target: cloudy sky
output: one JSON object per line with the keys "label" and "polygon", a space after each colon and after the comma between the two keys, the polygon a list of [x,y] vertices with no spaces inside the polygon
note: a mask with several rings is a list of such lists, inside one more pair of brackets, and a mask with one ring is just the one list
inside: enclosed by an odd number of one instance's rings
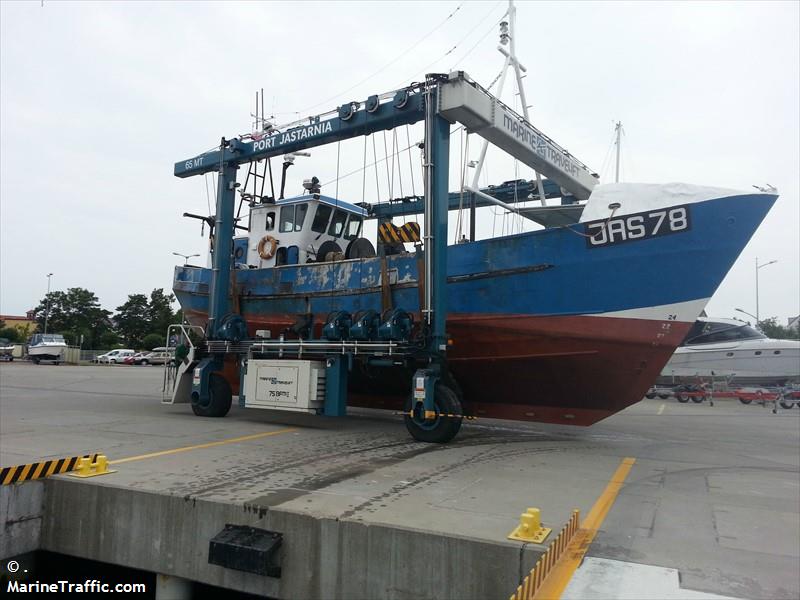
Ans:
{"label": "cloudy sky", "polygon": [[[405,85],[429,72],[462,69],[486,86],[498,75],[502,58],[497,51],[497,24],[505,10],[506,2],[289,2],[285,3],[135,2],[35,2],[0,2],[0,314],[19,314],[36,305],[45,292],[50,271],[54,290],[78,286],[95,291],[104,307],[114,310],[131,294],[169,287],[176,253],[204,252],[206,244],[197,222],[180,217],[184,211],[208,214],[207,180],[201,177],[179,180],[172,176],[173,164],[215,146],[220,138],[250,131],[255,91],[264,88],[266,109],[280,123]],[[736,307],[755,313],[755,262],[779,261],[760,270],[760,315],[785,319],[800,313],[800,240],[799,10],[799,2],[624,3],[518,2],[517,52],[530,72],[525,82],[532,122],[609,181],[614,177],[609,152],[615,119],[624,123],[622,175],[625,181],[662,182],[678,181],[740,189],[772,183],[782,195],[709,305],[710,315],[730,317]],[[386,168],[362,178],[363,137],[341,144],[340,176],[338,194],[346,201],[387,200]],[[316,149],[291,170],[286,190],[297,194],[302,179],[317,174],[331,196],[336,191],[336,146]],[[489,154],[483,184],[531,176],[531,170],[495,152]],[[485,209],[478,230],[487,236],[513,224]],[[422,136],[419,127],[388,134],[387,143],[402,149]],[[462,139],[453,134],[451,189],[457,189]],[[405,194],[410,193],[411,171],[402,174]],[[478,139],[471,140],[468,156],[477,157]],[[514,90],[506,90],[505,101],[515,106]]]}

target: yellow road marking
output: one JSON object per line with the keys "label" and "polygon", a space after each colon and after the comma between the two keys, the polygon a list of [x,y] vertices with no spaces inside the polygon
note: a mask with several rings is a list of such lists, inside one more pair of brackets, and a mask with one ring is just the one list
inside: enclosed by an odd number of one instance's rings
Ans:
{"label": "yellow road marking", "polygon": [[278,430],[254,434],[233,438],[212,442],[190,446],[177,448],[145,454],[115,460],[107,462],[109,465],[118,464],[152,458],[200,449],[253,440],[275,435],[292,432],[298,430],[295,428],[288,428]]}
{"label": "yellow road marking", "polygon": [[657,414],[660,415],[662,414],[665,408],[666,404],[664,403],[662,403],[659,408]]}
{"label": "yellow road marking", "polygon": [[623,460],[607,485],[585,518],[580,528],[572,538],[562,557],[550,572],[543,584],[533,598],[539,599],[558,600],[569,582],[574,572],[579,565],[611,508],[626,478],[636,459],[628,457]]}

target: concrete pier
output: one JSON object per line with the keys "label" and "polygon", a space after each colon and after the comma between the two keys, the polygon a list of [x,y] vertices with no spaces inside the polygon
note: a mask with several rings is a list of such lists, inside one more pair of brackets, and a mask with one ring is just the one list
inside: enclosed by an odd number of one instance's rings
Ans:
{"label": "concrete pier", "polygon": [[[2,487],[0,506],[3,528],[2,558],[37,548],[275,598],[508,598],[546,547],[506,540],[526,507],[540,507],[544,524],[557,530],[576,508],[588,514],[624,457],[637,459],[586,556],[622,564],[648,565],[678,572],[680,589],[741,598],[795,598],[800,592],[797,562],[800,557],[800,409],[782,410],[718,400],[714,407],[649,399],[589,429],[490,420],[467,423],[454,444],[424,445],[409,438],[399,416],[377,411],[354,411],[344,420],[234,408],[225,419],[196,418],[189,407],[159,405],[161,369],[152,367],[49,367],[13,363],[0,366],[0,465],[5,466],[53,457],[104,451],[117,472],[83,480],[62,474],[43,481]],[[209,541],[228,524],[245,525],[283,533],[280,579],[208,564]]]}

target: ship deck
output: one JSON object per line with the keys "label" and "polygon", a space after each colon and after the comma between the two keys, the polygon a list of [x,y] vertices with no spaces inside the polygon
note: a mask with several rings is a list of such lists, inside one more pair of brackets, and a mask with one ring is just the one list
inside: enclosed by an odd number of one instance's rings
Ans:
{"label": "ship deck", "polygon": [[[636,459],[583,561],[568,582],[563,597],[790,598],[800,597],[800,412],[719,399],[714,405],[647,399],[589,428],[493,420],[466,421],[455,442],[442,446],[413,442],[398,415],[353,408],[349,417],[338,419],[233,408],[227,419],[196,418],[187,405],[160,405],[160,367],[32,365],[18,362],[0,365],[0,467],[100,451],[108,456],[117,472],[83,480],[60,474],[41,481],[1,486],[0,516],[5,523],[0,559],[38,549],[131,567],[271,597],[508,598],[545,547],[506,540],[526,507],[540,507],[544,524],[558,530],[577,507],[584,516],[603,498],[610,480],[625,458]],[[282,578],[276,579],[207,565],[208,542],[227,523],[251,525],[283,532]]]}

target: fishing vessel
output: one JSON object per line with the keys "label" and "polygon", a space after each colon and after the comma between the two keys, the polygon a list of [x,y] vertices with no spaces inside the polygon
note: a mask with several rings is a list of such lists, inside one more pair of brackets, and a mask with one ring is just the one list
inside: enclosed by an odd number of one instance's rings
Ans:
{"label": "fishing vessel", "polygon": [[772,339],[741,320],[699,317],[662,371],[658,383],[693,383],[699,378],[725,378],[733,385],[756,386],[782,386],[792,383],[800,383],[800,341]]}
{"label": "fishing vessel", "polygon": [[[214,242],[208,267],[176,266],[172,287],[188,322],[203,332],[196,353],[191,349],[171,379],[165,375],[165,403],[189,402],[198,416],[225,416],[236,393],[241,407],[279,408],[342,416],[347,405],[402,409],[410,435],[421,441],[446,442],[455,436],[465,415],[589,425],[641,400],[778,197],[771,189],[757,193],[685,184],[599,183],[598,175],[531,123],[521,79],[524,70],[514,52],[514,5],[509,2],[508,21],[500,23],[500,42],[505,64],[493,93],[461,71],[426,75],[425,81],[342,105],[331,111],[279,126],[257,114],[254,131],[221,141],[217,149],[174,163],[177,178],[217,173],[215,216],[189,215],[209,224]],[[408,162],[422,165],[423,194],[373,204],[349,202],[310,176],[300,196],[284,198],[287,169],[310,148],[364,136],[362,174],[367,170],[367,138],[392,130],[392,152],[385,152],[384,164],[401,164],[396,131],[424,122],[421,157],[410,156],[417,146],[408,143]],[[478,181],[489,142],[535,172],[535,178],[479,188]],[[464,175],[473,164],[463,152],[460,187],[449,194],[450,137],[455,127],[484,139],[471,185]],[[492,205],[544,227],[480,239],[477,234],[478,208]],[[448,245],[448,212],[468,208],[470,231]],[[514,71],[522,115],[499,99],[508,71]],[[283,156],[279,195],[275,192],[270,158]],[[324,389],[312,386],[301,402],[294,391],[324,376]],[[377,220],[377,238],[365,239],[364,222]],[[249,169],[243,185],[237,181],[237,170],[246,164]],[[240,208],[249,205],[249,217],[234,210],[237,191]]]}
{"label": "fishing vessel", "polygon": [[63,361],[67,346],[64,337],[59,334],[47,334],[37,333],[32,336],[28,344],[28,353],[30,360],[37,364],[41,361],[52,361],[58,364]]}
{"label": "fishing vessel", "polygon": [[[447,282],[448,308],[446,329],[449,337],[448,364],[461,391],[465,414],[503,418],[589,425],[640,400],[662,370],[778,196],[680,184],[609,184],[597,186],[580,209],[578,223],[448,246]],[[313,315],[309,335],[319,337],[329,314],[400,306],[419,316],[420,248],[384,257],[348,257],[335,249],[324,256],[319,250],[328,244],[345,250],[358,239],[368,210],[318,193],[254,206],[250,211],[248,235],[235,240],[236,269],[232,300],[254,337],[258,331],[290,336],[300,316]],[[398,409],[410,392],[409,377],[374,368],[357,372],[351,383],[350,404]],[[175,269],[173,289],[189,323],[206,326],[212,269],[178,265]]]}

